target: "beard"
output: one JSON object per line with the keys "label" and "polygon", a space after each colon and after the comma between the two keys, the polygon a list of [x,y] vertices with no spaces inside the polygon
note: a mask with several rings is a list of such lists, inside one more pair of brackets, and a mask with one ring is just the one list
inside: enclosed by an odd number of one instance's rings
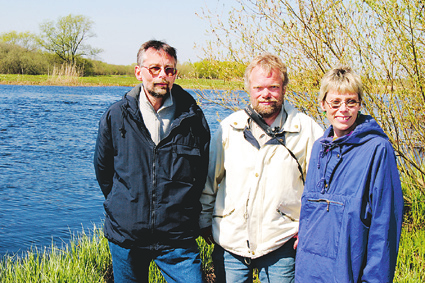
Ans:
{"label": "beard", "polygon": [[[273,116],[281,110],[283,103],[283,99],[279,99],[271,98],[270,99],[266,99],[259,101],[252,102],[253,109],[264,118],[268,118]],[[267,102],[272,103],[269,105],[263,105],[258,102]]]}
{"label": "beard", "polygon": [[161,82],[167,84],[166,87],[160,86],[156,86],[155,82],[152,86],[153,87],[145,87],[146,91],[153,97],[158,98],[162,98],[168,95],[170,91],[170,89],[169,82]]}

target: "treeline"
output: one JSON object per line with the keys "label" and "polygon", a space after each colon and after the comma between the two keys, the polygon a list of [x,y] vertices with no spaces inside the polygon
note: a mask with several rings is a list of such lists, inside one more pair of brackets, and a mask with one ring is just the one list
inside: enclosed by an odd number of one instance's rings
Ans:
{"label": "treeline", "polygon": [[[15,44],[0,42],[0,73],[5,74],[42,75],[52,75],[55,69],[60,69],[64,62],[55,54],[37,49],[33,50]],[[192,63],[188,62],[177,65],[179,78],[198,78],[227,80],[242,79],[246,65],[241,63],[237,63],[228,61],[206,60]],[[115,65],[96,60],[79,57],[77,57],[74,64],[77,69],[80,76],[124,75],[134,75],[134,65]]]}
{"label": "treeline", "polygon": [[[56,73],[67,76],[130,75],[134,75],[134,65],[114,65],[95,60],[96,56],[101,53],[102,49],[90,46],[87,41],[91,38],[96,36],[93,30],[93,21],[86,16],[69,14],[54,21],[46,21],[40,24],[40,32],[36,34],[29,32],[22,32],[12,31],[0,34],[0,73],[7,74],[42,75]],[[200,78],[229,80],[242,77],[245,68],[244,64],[227,61],[222,62],[215,60],[202,60],[201,62],[180,64],[177,66],[180,78]],[[62,70],[71,70],[70,73],[62,74]]]}
{"label": "treeline", "polygon": [[204,60],[192,63],[188,63],[178,64],[177,69],[178,67],[179,77],[186,78],[214,79],[227,80],[238,80],[242,79],[246,68],[246,64],[238,62],[226,61],[221,61],[209,59],[204,59]]}
{"label": "treeline", "polygon": [[[55,68],[59,68],[65,63],[59,57],[54,54],[45,51],[33,50],[14,44],[0,42],[0,73],[5,74],[45,75],[46,74],[51,74]],[[85,76],[108,75],[134,75],[134,66],[114,65],[95,60],[79,57],[74,63],[80,75]]]}

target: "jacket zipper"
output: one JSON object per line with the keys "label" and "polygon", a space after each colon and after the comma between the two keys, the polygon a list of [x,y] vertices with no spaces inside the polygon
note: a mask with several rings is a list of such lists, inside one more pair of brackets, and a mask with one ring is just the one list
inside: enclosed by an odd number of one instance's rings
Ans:
{"label": "jacket zipper", "polygon": [[153,157],[152,176],[152,207],[151,218],[152,232],[155,225],[155,218],[156,200],[156,164],[157,154],[156,145],[153,150]]}
{"label": "jacket zipper", "polygon": [[327,203],[327,212],[329,212],[330,206],[331,203],[336,204],[342,206],[343,206],[343,203],[334,201],[332,201],[325,199],[310,199],[307,201],[314,202],[318,202],[316,203],[325,202]]}

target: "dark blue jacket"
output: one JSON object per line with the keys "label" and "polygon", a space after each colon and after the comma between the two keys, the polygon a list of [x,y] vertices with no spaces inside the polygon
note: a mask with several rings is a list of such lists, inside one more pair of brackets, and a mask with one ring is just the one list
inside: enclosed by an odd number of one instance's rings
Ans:
{"label": "dark blue jacket", "polygon": [[152,249],[183,247],[198,237],[199,229],[198,223],[201,206],[199,199],[205,183],[209,158],[208,154],[210,137],[209,128],[203,113],[192,96],[177,85],[173,86],[172,93],[176,109],[175,119],[172,123],[170,133],[156,145],[152,140],[143,120],[139,107],[139,96],[142,86],[138,85],[117,102],[112,105],[101,118],[94,156],[94,164],[97,180],[106,199],[104,203],[106,214],[104,233],[109,240],[125,248],[138,247]]}
{"label": "dark blue jacket", "polygon": [[336,282],[340,283],[351,282],[392,282],[397,258],[402,221],[403,199],[399,175],[394,151],[386,135],[371,116],[359,115],[356,129],[350,134],[332,141],[332,126],[327,130],[322,138],[315,142],[312,151],[303,195],[300,219],[299,242],[296,258],[296,282]]}

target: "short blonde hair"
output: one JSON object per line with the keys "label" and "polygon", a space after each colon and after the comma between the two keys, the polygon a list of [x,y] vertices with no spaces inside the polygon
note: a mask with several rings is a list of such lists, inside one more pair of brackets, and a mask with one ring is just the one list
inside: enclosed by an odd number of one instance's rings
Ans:
{"label": "short blonde hair", "polygon": [[341,66],[332,69],[325,74],[322,79],[321,82],[320,92],[318,97],[318,101],[321,102],[325,100],[328,92],[332,90],[342,93],[357,93],[360,101],[362,101],[363,87],[360,76],[355,73],[350,67],[345,66]]}
{"label": "short blonde hair", "polygon": [[244,77],[245,87],[248,92],[250,85],[250,76],[254,68],[258,66],[264,70],[270,73],[272,70],[277,69],[280,73],[282,80],[282,87],[285,88],[289,81],[287,73],[287,69],[285,65],[280,58],[276,56],[269,53],[263,53],[263,54],[256,56],[247,67],[245,71]]}

